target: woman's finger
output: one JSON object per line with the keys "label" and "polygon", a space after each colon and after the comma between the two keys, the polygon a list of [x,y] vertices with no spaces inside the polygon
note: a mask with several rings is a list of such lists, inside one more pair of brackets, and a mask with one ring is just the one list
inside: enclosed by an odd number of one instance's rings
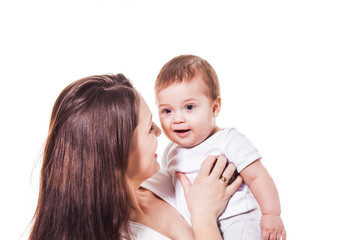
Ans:
{"label": "woman's finger", "polygon": [[210,174],[211,177],[218,179],[220,178],[224,170],[227,163],[227,159],[224,155],[220,155],[217,159],[217,160],[214,167],[213,168]]}
{"label": "woman's finger", "polygon": [[[236,168],[234,164],[235,163],[229,163],[228,165],[223,172],[220,178],[222,180],[226,183],[229,183],[229,181],[233,176],[235,173]],[[236,177],[235,175],[234,178]],[[238,175],[237,173],[236,175]],[[234,180],[233,178],[232,180]]]}
{"label": "woman's finger", "polygon": [[227,193],[227,194],[229,197],[233,195],[238,189],[241,185],[243,181],[242,177],[239,174],[234,181],[229,185],[228,185],[226,189]]}
{"label": "woman's finger", "polygon": [[185,193],[187,193],[188,189],[191,187],[191,183],[189,179],[188,178],[185,173],[179,172],[177,172],[176,175],[178,179],[179,179],[181,184],[183,188]]}
{"label": "woman's finger", "polygon": [[208,156],[203,162],[199,172],[198,177],[202,177],[201,178],[209,176],[210,172],[214,165],[214,163],[216,160],[215,156]]}

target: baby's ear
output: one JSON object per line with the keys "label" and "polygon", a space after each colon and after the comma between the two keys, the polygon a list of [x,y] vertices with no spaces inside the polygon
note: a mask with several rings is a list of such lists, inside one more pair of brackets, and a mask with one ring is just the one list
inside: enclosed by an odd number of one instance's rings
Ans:
{"label": "baby's ear", "polygon": [[219,114],[221,107],[221,98],[219,95],[215,100],[213,104],[213,117],[217,117]]}

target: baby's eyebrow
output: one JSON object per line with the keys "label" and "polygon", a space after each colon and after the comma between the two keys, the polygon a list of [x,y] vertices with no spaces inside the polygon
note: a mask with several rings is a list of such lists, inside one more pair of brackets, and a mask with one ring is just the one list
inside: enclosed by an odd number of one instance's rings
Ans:
{"label": "baby's eyebrow", "polygon": [[159,103],[158,108],[164,107],[168,107],[170,105],[166,104],[160,104]]}
{"label": "baby's eyebrow", "polygon": [[188,98],[190,99],[186,99],[182,102],[196,101],[198,100],[195,98]]}

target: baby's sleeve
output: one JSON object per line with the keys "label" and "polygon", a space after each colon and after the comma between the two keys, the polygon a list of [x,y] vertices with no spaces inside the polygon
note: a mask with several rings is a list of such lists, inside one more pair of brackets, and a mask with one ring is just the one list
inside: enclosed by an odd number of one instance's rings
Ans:
{"label": "baby's sleeve", "polygon": [[253,162],[261,157],[260,153],[246,137],[246,136],[234,129],[232,129],[229,133],[226,139],[225,143],[224,152],[229,161],[234,163],[237,167],[237,171],[240,172],[249,165]]}

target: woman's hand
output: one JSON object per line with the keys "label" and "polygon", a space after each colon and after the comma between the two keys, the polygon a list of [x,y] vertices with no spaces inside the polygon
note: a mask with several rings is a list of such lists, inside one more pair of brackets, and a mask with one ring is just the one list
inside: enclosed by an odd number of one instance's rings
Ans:
{"label": "woman's hand", "polygon": [[232,176],[236,168],[232,162],[226,167],[227,161],[226,156],[219,156],[216,162],[215,156],[209,156],[204,161],[198,175],[192,185],[185,174],[178,172],[177,175],[183,187],[187,203],[191,216],[191,221],[194,229],[195,239],[221,239],[221,236],[218,230],[216,221],[219,216],[224,210],[229,199],[240,186],[242,182],[242,178],[239,175],[232,183],[228,185],[228,181]]}

